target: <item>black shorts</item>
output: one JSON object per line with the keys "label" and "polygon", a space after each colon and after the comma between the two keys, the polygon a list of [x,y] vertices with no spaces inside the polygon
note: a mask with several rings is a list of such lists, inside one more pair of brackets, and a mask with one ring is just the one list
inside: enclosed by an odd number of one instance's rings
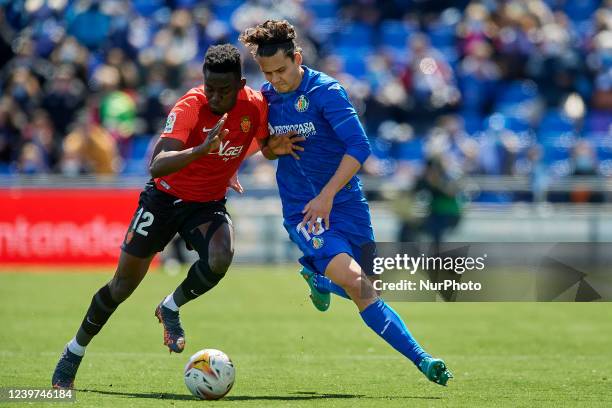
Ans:
{"label": "black shorts", "polygon": [[200,225],[217,220],[231,225],[231,219],[225,208],[225,199],[216,201],[204,202],[186,202],[176,197],[157,189],[153,182],[149,182],[141,193],[138,207],[131,221],[121,247],[125,252],[136,257],[145,258],[163,250],[177,232],[190,244],[189,233]]}

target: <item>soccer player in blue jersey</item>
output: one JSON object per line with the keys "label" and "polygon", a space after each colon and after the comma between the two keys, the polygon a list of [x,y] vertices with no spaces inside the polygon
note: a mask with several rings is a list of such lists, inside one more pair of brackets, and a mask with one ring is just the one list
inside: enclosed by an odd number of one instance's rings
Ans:
{"label": "soccer player in blue jersey", "polygon": [[301,272],[310,285],[313,302],[320,311],[329,308],[329,291],[351,299],[356,305],[364,322],[389,344],[413,362],[428,379],[443,386],[452,377],[443,360],[434,358],[422,349],[406,327],[399,315],[379,297],[359,263],[362,247],[373,247],[374,237],[368,206],[356,174],[370,153],[369,142],[344,89],[335,79],[302,65],[301,49],[295,45],[295,29],[286,21],[269,20],[245,31],[239,38],[251,51],[267,81],[261,90],[269,104],[269,127],[274,135],[294,131],[306,138],[299,159],[289,156],[278,157],[277,179],[283,210],[284,224],[292,241],[298,245],[304,255],[299,261],[304,267]]}

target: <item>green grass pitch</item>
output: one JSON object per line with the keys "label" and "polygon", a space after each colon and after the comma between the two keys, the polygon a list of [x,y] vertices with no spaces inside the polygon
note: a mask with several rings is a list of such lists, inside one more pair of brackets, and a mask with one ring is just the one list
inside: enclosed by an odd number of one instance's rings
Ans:
{"label": "green grass pitch", "polygon": [[[612,406],[612,304],[532,303],[392,303],[414,335],[430,353],[444,358],[456,377],[446,388],[430,383],[405,359],[389,347],[363,324],[352,304],[334,296],[329,312],[316,312],[307,297],[307,288],[293,267],[256,267],[234,266],[219,287],[181,309],[188,345],[183,355],[169,354],[162,344],[162,329],[152,314],[161,298],[175,288],[183,276],[173,277],[152,271],[131,298],[119,308],[99,336],[90,345],[77,377],[77,403],[69,406],[112,407],[190,406],[287,407],[519,407]],[[8,273],[0,273],[0,387],[49,387],[52,370],[65,343],[72,337],[95,290],[111,277],[108,273]],[[236,384],[228,396],[219,402],[203,402],[191,397],[182,380],[182,370],[189,356],[201,348],[218,348],[229,354],[237,367]]]}

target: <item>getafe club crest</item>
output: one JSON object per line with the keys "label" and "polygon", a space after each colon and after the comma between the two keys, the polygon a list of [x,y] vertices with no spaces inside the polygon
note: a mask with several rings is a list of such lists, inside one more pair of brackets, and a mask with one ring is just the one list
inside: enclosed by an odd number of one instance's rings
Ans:
{"label": "getafe club crest", "polygon": [[296,111],[300,112],[304,112],[308,109],[309,105],[309,102],[305,95],[300,95],[296,101],[294,106],[295,106]]}
{"label": "getafe club crest", "polygon": [[243,133],[247,133],[250,131],[251,127],[251,122],[249,116],[244,116],[241,118],[240,127]]}
{"label": "getafe club crest", "polygon": [[320,237],[314,237],[312,240],[312,245],[314,249],[318,249],[322,247],[324,244],[324,239]]}

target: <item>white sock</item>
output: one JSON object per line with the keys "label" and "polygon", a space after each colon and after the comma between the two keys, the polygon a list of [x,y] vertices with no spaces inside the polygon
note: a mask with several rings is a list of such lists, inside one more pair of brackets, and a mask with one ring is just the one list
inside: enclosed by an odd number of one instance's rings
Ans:
{"label": "white sock", "polygon": [[162,304],[167,308],[171,310],[176,312],[179,310],[179,306],[177,306],[174,300],[173,295],[174,294],[169,294],[164,300]]}
{"label": "white sock", "polygon": [[86,347],[79,345],[75,336],[68,344],[68,349],[73,353],[79,356],[83,356],[85,352],[86,348]]}

